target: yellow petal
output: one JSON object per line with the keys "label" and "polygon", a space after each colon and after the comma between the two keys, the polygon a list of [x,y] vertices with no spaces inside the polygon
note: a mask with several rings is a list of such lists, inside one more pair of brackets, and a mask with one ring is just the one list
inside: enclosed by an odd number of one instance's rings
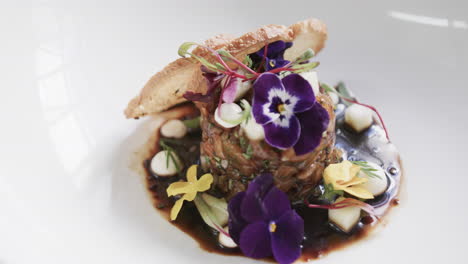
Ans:
{"label": "yellow petal", "polygon": [[166,189],[168,196],[172,196],[180,194],[186,193],[194,189],[191,183],[185,182],[175,182],[173,183]]}
{"label": "yellow petal", "polygon": [[359,165],[353,164],[350,162],[352,164],[350,170],[350,176],[354,177],[352,178],[356,177],[361,169],[361,167]]}
{"label": "yellow petal", "polygon": [[350,186],[362,184],[367,182],[369,180],[366,178],[362,178],[356,177],[351,180],[352,181],[342,183],[343,185]]}
{"label": "yellow petal", "polygon": [[354,186],[352,187],[348,187],[344,189],[344,191],[356,197],[364,199],[372,199],[375,197],[369,191],[362,187],[358,186]]}
{"label": "yellow petal", "polygon": [[197,180],[197,165],[192,165],[188,170],[186,175],[187,177],[188,182],[195,183]]}
{"label": "yellow petal", "polygon": [[195,198],[197,194],[197,192],[195,188],[193,190],[189,192],[184,195],[184,199],[187,201],[193,201]]}
{"label": "yellow petal", "polygon": [[337,164],[332,164],[328,165],[326,169],[324,171],[324,179],[327,184],[336,182],[341,181],[345,182],[350,181],[353,177],[354,176],[350,175],[350,170],[353,164],[346,160],[342,162]]}
{"label": "yellow petal", "polygon": [[206,174],[202,176],[197,182],[196,190],[199,192],[203,192],[209,189],[213,181],[213,176],[210,174]]}
{"label": "yellow petal", "polygon": [[170,214],[170,218],[173,222],[176,219],[182,207],[184,201],[185,195],[183,197],[176,201],[174,205],[171,210]]}

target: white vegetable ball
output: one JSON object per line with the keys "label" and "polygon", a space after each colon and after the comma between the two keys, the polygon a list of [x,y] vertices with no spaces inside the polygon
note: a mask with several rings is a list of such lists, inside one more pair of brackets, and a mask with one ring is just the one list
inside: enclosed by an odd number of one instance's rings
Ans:
{"label": "white vegetable ball", "polygon": [[[359,222],[361,209],[359,207],[351,206],[339,209],[329,209],[328,212],[329,220],[337,226],[338,228],[347,233],[349,233],[358,222]],[[341,197],[334,202],[339,202],[345,199]]]}
{"label": "white vegetable ball", "polygon": [[363,106],[356,104],[352,104],[352,105],[348,107],[345,111],[345,122],[352,128],[357,132],[359,133],[363,131],[372,125],[373,121],[373,117],[372,112],[371,110]]}
{"label": "white vegetable ball", "polygon": [[242,117],[242,108],[238,105],[234,103],[223,103],[222,105],[215,110],[215,121],[220,125],[226,128],[231,128],[236,126],[239,124],[232,124],[226,121],[235,121]]}
{"label": "white vegetable ball", "polygon": [[383,168],[376,164],[371,162],[367,162],[368,165],[374,169],[378,170],[376,171],[371,172],[376,175],[380,177],[370,177],[365,173],[361,170],[359,174],[360,177],[369,179],[368,180],[368,181],[361,186],[371,192],[374,196],[377,196],[383,193],[387,190],[388,186],[388,180]]}
{"label": "white vegetable ball", "polygon": [[187,132],[187,128],[184,123],[180,120],[176,119],[174,119],[165,123],[161,128],[161,133],[164,137],[173,138],[181,138],[185,136]]}
{"label": "white vegetable ball", "polygon": [[[237,246],[237,244],[231,238],[220,232],[218,238],[220,244],[227,248],[236,248]],[[227,233],[229,233],[228,227],[225,227],[224,230]]]}
{"label": "white vegetable ball", "polygon": [[316,96],[320,94],[320,90],[317,73],[314,71],[306,71],[308,72],[303,72],[298,74],[300,75],[309,82],[312,87],[313,90],[315,95]]}
{"label": "white vegetable ball", "polygon": [[173,152],[171,152],[172,157],[174,158],[174,161],[173,159],[169,156],[169,152],[166,150],[164,150],[159,152],[152,158],[150,166],[152,171],[159,176],[166,177],[176,175],[178,171],[177,172],[177,167],[174,162],[175,159],[175,161],[180,169],[182,169],[183,165],[179,157]]}
{"label": "white vegetable ball", "polygon": [[255,141],[259,141],[264,139],[265,138],[264,129],[262,125],[258,124],[252,116],[251,116],[247,122],[243,122],[241,126],[246,135],[250,140]]}

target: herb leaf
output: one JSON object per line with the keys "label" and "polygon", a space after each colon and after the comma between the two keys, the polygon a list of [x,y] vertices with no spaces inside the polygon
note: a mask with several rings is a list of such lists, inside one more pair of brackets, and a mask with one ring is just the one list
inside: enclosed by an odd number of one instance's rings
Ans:
{"label": "herb leaf", "polygon": [[309,48],[294,61],[294,64],[298,64],[307,61],[315,56],[315,52],[310,48]]}
{"label": "herb leaf", "polygon": [[253,62],[249,55],[245,55],[247,56],[245,57],[243,62],[247,67],[252,68],[253,64]]}
{"label": "herb leaf", "polygon": [[159,143],[162,148],[166,151],[166,168],[169,168],[169,161],[171,160],[174,164],[176,168],[177,171],[180,172],[180,166],[177,159],[175,157],[175,152],[172,147],[169,146],[165,141],[165,139],[161,139]]}
{"label": "herb leaf", "polygon": [[319,199],[321,200],[325,200],[331,202],[333,202],[335,198],[335,196],[341,196],[344,194],[343,190],[335,190],[332,183],[328,183],[330,184],[324,184],[324,191],[322,195],[321,195]]}
{"label": "herb leaf", "polygon": [[242,154],[246,159],[251,159],[251,158],[253,154],[253,150],[251,145],[249,144],[247,147],[246,152]]}
{"label": "herb leaf", "polygon": [[310,63],[302,64],[297,64],[291,67],[294,71],[294,73],[299,73],[309,71],[319,66],[320,63],[318,62],[308,62]]}
{"label": "herb leaf", "polygon": [[362,171],[368,176],[371,178],[377,178],[381,179],[381,176],[375,173],[375,172],[379,171],[378,170],[370,166],[368,162],[364,161],[349,161],[352,163],[356,165],[360,166],[361,170]]}

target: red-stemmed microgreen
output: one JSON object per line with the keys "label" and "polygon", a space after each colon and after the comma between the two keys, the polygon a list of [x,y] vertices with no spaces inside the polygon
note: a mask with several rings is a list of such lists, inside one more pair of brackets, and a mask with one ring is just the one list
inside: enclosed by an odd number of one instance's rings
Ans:
{"label": "red-stemmed microgreen", "polygon": [[370,205],[362,201],[351,198],[345,198],[344,200],[331,204],[312,204],[306,199],[304,202],[309,208],[326,209],[332,210],[345,208],[350,207],[358,207],[365,211],[366,212],[371,215],[375,215],[375,208]]}
{"label": "red-stemmed microgreen", "polygon": [[330,92],[334,93],[344,100],[345,101],[349,103],[356,104],[363,106],[375,112],[385,132],[386,137],[390,142],[390,139],[388,131],[384,122],[383,118],[377,109],[373,106],[366,104],[358,102],[356,99],[349,97],[349,96],[342,93],[341,90],[339,91],[333,87],[328,85],[324,83],[321,83],[320,86],[323,87],[326,92],[330,93]]}
{"label": "red-stemmed microgreen", "polygon": [[[243,81],[248,81],[257,79],[261,73],[255,71],[228,52],[224,50],[215,50],[209,47],[192,42],[186,42],[181,45],[179,49],[178,54],[183,57],[189,56],[195,59],[212,71],[218,72],[227,76],[243,79]],[[311,70],[319,65],[319,62],[306,62],[314,56],[313,50],[308,49],[293,62],[289,63],[283,67],[273,69],[267,72],[275,73],[275,74],[283,71],[287,71],[299,73],[305,71]],[[217,62],[213,64],[204,58],[187,51],[195,46],[198,46],[207,50],[216,58]],[[226,61],[231,61],[249,73],[245,75],[240,74],[229,67]],[[264,54],[264,59],[267,53],[268,45],[265,45]]]}

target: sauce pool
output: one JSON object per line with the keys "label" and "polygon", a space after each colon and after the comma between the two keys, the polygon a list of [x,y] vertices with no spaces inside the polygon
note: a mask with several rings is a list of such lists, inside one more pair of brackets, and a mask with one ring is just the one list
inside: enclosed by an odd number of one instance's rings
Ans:
{"label": "sauce pool", "polygon": [[[399,189],[402,169],[399,155],[394,145],[387,141],[384,130],[378,125],[374,124],[365,131],[359,134],[352,131],[344,122],[344,115],[345,105],[339,104],[336,109],[336,140],[335,147],[341,150],[343,159],[354,160],[363,160],[373,162],[379,165],[384,169],[389,182],[387,191],[367,202],[376,208],[376,216],[364,216],[349,234],[343,232],[328,222],[328,211],[323,209],[312,209],[301,203],[292,206],[304,220],[305,226],[305,234],[301,259],[303,261],[319,258],[333,250],[342,248],[365,237],[379,222],[388,212],[391,207],[399,204],[397,197]],[[170,222],[196,240],[202,249],[207,251],[225,255],[243,256],[238,248],[226,248],[218,243],[218,233],[205,224],[193,203],[185,203],[176,221]],[[170,210],[175,200],[166,196],[166,188],[172,183],[179,180],[179,177],[159,177],[150,170],[150,158],[144,162],[147,187],[152,197],[154,206],[168,219]],[[176,141],[172,140],[165,141],[179,156],[185,165],[183,172],[192,164],[199,164],[201,132],[197,130],[192,130],[183,138]],[[158,151],[158,146],[152,156]]]}

